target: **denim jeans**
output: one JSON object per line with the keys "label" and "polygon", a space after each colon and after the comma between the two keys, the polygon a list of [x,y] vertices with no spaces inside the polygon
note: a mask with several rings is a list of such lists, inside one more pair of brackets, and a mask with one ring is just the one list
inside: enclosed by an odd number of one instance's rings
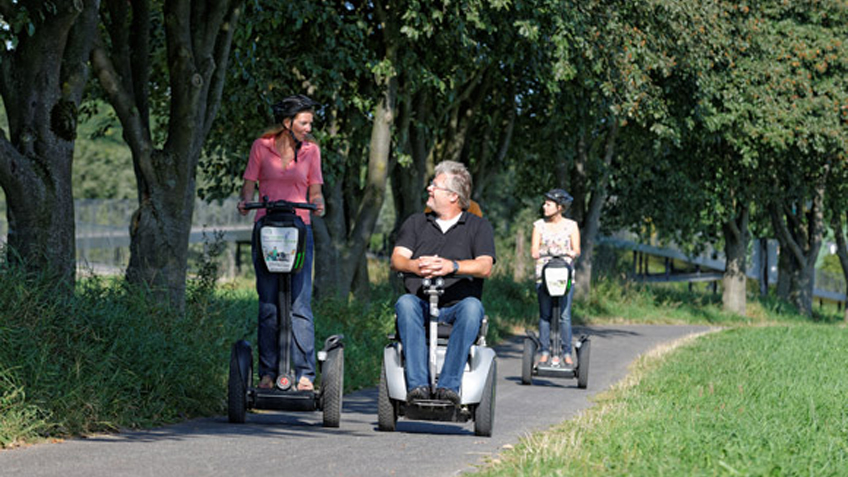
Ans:
{"label": "denim jeans", "polygon": [[[476,338],[484,316],[484,310],[479,298],[469,297],[451,306],[440,308],[439,322],[452,323],[453,327],[448,344],[445,359],[439,378],[438,387],[450,389],[459,392],[465,366],[467,362],[470,349]],[[411,294],[404,294],[397,302],[395,308],[398,321],[398,328],[404,352],[407,390],[411,390],[417,387],[429,385],[428,348],[425,331],[426,318],[429,314],[429,302]]]}
{"label": "denim jeans", "polygon": [[[551,321],[553,310],[553,299],[548,293],[544,284],[536,284],[540,314],[539,330],[541,345],[541,351],[546,351],[550,352],[550,345]],[[572,347],[571,310],[574,290],[573,286],[565,297],[560,297],[560,335],[562,342],[562,346],[563,354],[571,354]]]}
{"label": "denim jeans", "polygon": [[[292,293],[292,329],[293,333],[292,362],[295,372],[295,382],[305,375],[311,381],[315,381],[314,323],[311,305],[312,287],[312,271],[314,240],[311,226],[307,226],[307,237],[304,263],[302,269],[291,277]],[[257,253],[258,244],[254,243],[252,253],[256,279],[256,286],[259,299],[258,330],[259,376],[269,375],[273,377],[277,377],[279,353],[277,311],[279,287],[279,274],[268,273],[260,253]]]}

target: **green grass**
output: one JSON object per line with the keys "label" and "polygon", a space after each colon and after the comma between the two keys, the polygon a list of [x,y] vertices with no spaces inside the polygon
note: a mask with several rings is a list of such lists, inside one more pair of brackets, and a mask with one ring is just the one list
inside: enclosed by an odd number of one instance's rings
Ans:
{"label": "green grass", "polygon": [[695,475],[845,475],[848,470],[848,369],[843,362],[848,349],[848,329],[807,323],[803,325],[735,328],[701,337],[661,357],[648,355],[639,361],[628,380],[597,398],[595,406],[574,420],[563,423],[549,431],[529,436],[484,472],[483,476],[516,475],[619,475],[624,476]]}
{"label": "green grass", "polygon": [[[0,447],[5,448],[46,439],[153,426],[198,417],[226,413],[226,384],[231,344],[242,337],[255,344],[257,305],[252,279],[217,286],[202,277],[189,282],[186,313],[180,314],[153,306],[143,290],[130,289],[119,279],[88,278],[80,280],[77,292],[69,297],[55,294],[47,277],[27,277],[12,268],[0,270],[0,384]],[[326,336],[338,333],[345,335],[346,392],[372,385],[379,376],[380,350],[386,342],[386,334],[394,328],[390,296],[365,303],[327,300],[315,304],[316,346],[320,349]]]}

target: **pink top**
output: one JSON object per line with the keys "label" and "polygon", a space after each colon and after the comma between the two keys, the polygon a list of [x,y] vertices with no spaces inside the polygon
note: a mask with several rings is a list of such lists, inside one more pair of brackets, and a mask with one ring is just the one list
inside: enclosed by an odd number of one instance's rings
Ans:
{"label": "pink top", "polygon": [[[304,203],[308,201],[308,189],[311,184],[323,184],[320,149],[317,144],[310,142],[303,142],[301,147],[297,154],[297,162],[291,161],[284,170],[281,157],[275,146],[273,136],[256,138],[251,148],[248,164],[242,179],[258,182],[259,201],[266,196],[270,201],[281,200]],[[311,222],[310,211],[296,208],[296,213],[308,226]],[[258,208],[255,215],[255,221],[265,215],[266,211]]]}

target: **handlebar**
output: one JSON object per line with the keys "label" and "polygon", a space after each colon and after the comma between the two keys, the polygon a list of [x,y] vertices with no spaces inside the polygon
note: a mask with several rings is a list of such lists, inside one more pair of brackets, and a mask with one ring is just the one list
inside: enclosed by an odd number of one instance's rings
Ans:
{"label": "handlebar", "polygon": [[426,278],[411,272],[396,272],[398,278],[404,279],[409,278],[416,278],[422,280],[422,285],[426,287],[433,285],[437,287],[444,287],[444,279],[452,279],[461,280],[466,279],[470,281],[475,278],[471,275],[461,275],[449,274],[445,276],[441,276],[430,278]]}
{"label": "handlebar", "polygon": [[248,202],[244,203],[243,208],[246,210],[251,210],[265,208],[268,212],[275,211],[293,211],[295,208],[311,210],[317,210],[317,204],[292,202],[284,200],[268,201],[266,197],[262,202]]}

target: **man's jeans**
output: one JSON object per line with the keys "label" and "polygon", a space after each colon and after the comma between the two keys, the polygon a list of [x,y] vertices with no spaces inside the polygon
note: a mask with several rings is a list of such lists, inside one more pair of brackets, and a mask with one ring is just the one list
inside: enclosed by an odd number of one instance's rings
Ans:
{"label": "man's jeans", "polygon": [[[553,310],[553,298],[548,294],[547,289],[543,284],[536,284],[540,313],[540,318],[539,327],[541,346],[541,352],[550,351],[550,344],[551,322]],[[572,342],[571,315],[571,308],[573,297],[574,289],[573,285],[569,292],[566,296],[560,298],[560,335],[562,342],[562,349],[564,354],[571,354]]]}
{"label": "man's jeans", "polygon": [[[469,297],[451,306],[440,308],[439,320],[453,325],[442,370],[439,377],[438,387],[450,389],[458,393],[471,346],[475,341],[484,317],[484,310],[479,298]],[[408,390],[429,385],[428,348],[425,332],[425,319],[429,314],[429,302],[411,294],[405,294],[397,301],[395,309],[398,318],[398,328],[406,361],[406,381]]]}
{"label": "man's jeans", "polygon": [[[307,240],[303,268],[291,277],[292,293],[292,329],[293,333],[292,362],[296,373],[295,382],[305,375],[311,381],[315,381],[314,323],[311,305],[312,285],[312,271],[314,240],[311,226],[307,226]],[[253,245],[253,259],[256,276],[256,286],[259,299],[258,334],[259,362],[259,377],[269,375],[273,377],[277,376],[279,351],[278,340],[277,307],[279,287],[279,274],[269,273],[257,248],[258,244]]]}

